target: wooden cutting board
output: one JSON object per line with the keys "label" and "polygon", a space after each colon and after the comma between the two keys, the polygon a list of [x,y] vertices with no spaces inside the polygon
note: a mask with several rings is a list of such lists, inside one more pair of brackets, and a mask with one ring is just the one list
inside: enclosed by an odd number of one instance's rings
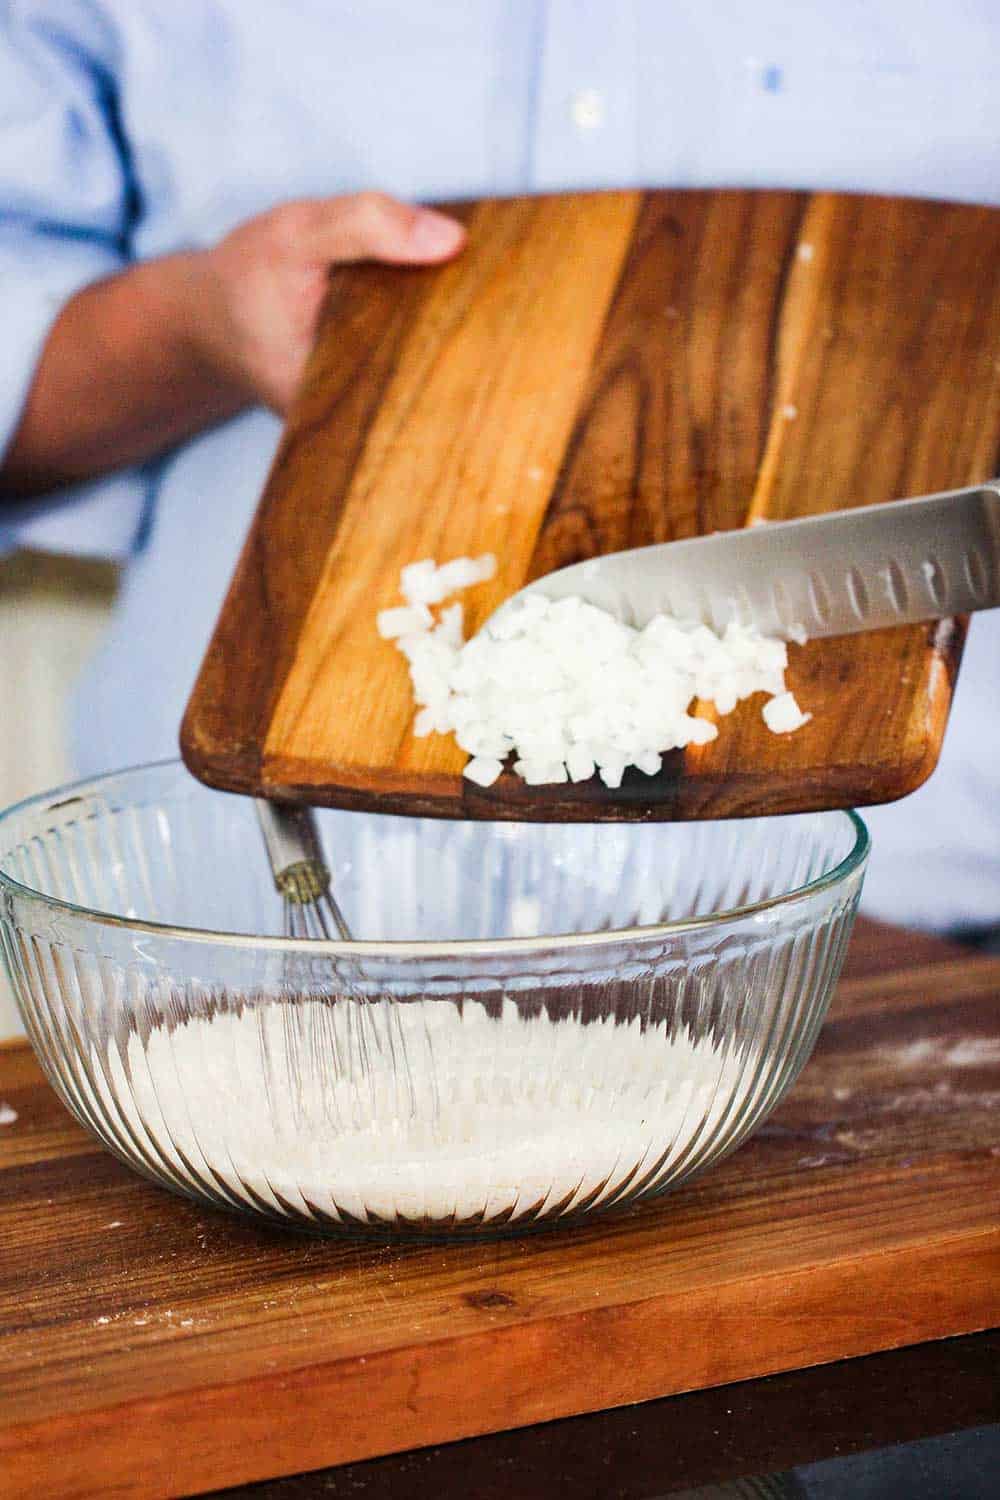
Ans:
{"label": "wooden cutting board", "polygon": [[1000,961],[968,955],[935,940],[858,923],[845,972],[815,1054],[795,1088],[754,1139],[706,1176],[656,1203],[584,1226],[487,1244],[395,1248],[306,1238],[200,1208],[143,1181],[95,1144],[55,1100],[26,1045],[0,1048],[0,1099],[17,1117],[0,1127],[0,1488],[5,1500],[42,1496],[175,1496],[614,1406],[980,1329],[1000,1322],[1000,1165],[995,1131],[1000,1080]]}
{"label": "wooden cutting board", "polygon": [[521,818],[683,818],[885,802],[913,790],[936,765],[961,650],[963,625],[907,628],[792,648],[791,686],[814,720],[800,733],[776,738],[761,723],[759,699],[739,707],[712,744],[669,753],[657,778],[630,771],[619,793],[600,784],[527,789],[511,772],[485,792],[460,778],[465,756],[449,737],[414,738],[406,663],[375,631],[375,612],[396,602],[400,568],[417,559],[496,553],[499,575],[467,596],[471,628],[532,577],[597,553],[984,481],[1000,467],[1000,211],[878,198],[737,192],[578,194],[481,203],[459,210],[469,229],[469,247],[444,269],[351,268],[333,276],[316,346],[184,720],[181,751],[192,772],[215,787],[319,804],[459,816]]}

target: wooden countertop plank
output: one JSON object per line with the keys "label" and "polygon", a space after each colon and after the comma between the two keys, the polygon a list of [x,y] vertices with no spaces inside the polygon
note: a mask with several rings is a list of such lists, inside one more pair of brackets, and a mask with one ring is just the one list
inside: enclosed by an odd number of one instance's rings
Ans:
{"label": "wooden countertop plank", "polygon": [[849,978],[842,982],[812,1061],[787,1099],[754,1138],[718,1168],[666,1198],[591,1224],[484,1244],[399,1247],[306,1238],[203,1209],[148,1185],[95,1146],[59,1106],[24,1046],[0,1048],[0,1097],[18,1116],[0,1131],[0,1465],[11,1493],[165,1495],[251,1480],[981,1328],[995,1322],[1000,1305],[1000,1042],[997,1021],[1000,962],[861,923]]}

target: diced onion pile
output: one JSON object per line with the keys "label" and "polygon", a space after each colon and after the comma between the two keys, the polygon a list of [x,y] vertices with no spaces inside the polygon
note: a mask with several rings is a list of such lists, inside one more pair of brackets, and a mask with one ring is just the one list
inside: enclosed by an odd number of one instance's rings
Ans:
{"label": "diced onion pile", "polygon": [[639,631],[576,596],[553,602],[533,594],[488,623],[471,641],[464,640],[462,604],[456,603],[434,615],[432,608],[459,590],[494,576],[496,565],[493,555],[477,559],[459,558],[440,567],[428,559],[403,569],[400,588],[406,604],[378,614],[378,630],[406,656],[417,705],[414,734],[451,733],[470,757],[464,776],[484,787],[495,782],[512,752],[515,772],[531,785],[587,780],[597,772],[607,787],[618,788],[628,766],[655,776],[665,751],[715,739],[717,724],[688,712],[696,699],[712,704],[718,717],[731,713],[738,702],[761,691],[769,695],[762,716],[772,733],[794,732],[809,720],[783,681],[788,657],[785,643],[733,622],[721,636],[706,626],[658,615]]}

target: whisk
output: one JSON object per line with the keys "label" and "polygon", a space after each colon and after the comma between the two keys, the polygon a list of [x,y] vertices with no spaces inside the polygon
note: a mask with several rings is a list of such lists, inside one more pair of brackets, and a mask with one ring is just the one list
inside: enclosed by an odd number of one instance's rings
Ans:
{"label": "whisk", "polygon": [[263,799],[254,800],[275,884],[283,902],[283,932],[285,936],[306,939],[352,939],[351,931],[332,892],[330,871],[325,862],[313,811],[310,807],[274,803]]}
{"label": "whisk", "polygon": [[[349,961],[336,966],[335,993],[346,1010],[345,1034],[347,1041],[346,1071],[332,1030],[326,1023],[321,1036],[312,1035],[310,1051],[318,1070],[349,1080],[354,1098],[353,1115],[356,1124],[375,1112],[374,1070],[380,1057],[388,1061],[392,1078],[395,1113],[413,1115],[415,1108],[414,1082],[397,1005],[391,1001],[372,1004],[364,997],[358,966]],[[275,885],[283,901],[283,935],[296,939],[352,941],[352,933],[332,891],[330,871],[325,860],[313,810],[306,806],[273,803],[263,799],[254,799]],[[303,1048],[296,1029],[304,1013],[287,1005],[282,1012],[288,1056],[298,1056]],[[294,985],[306,975],[315,980],[315,966],[300,956],[288,959],[287,978]],[[359,1101],[363,1092],[368,1100],[366,1107]]]}

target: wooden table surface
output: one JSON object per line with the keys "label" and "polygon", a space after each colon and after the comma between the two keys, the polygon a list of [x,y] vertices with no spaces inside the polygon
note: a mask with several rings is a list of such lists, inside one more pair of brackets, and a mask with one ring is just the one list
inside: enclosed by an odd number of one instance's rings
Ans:
{"label": "wooden table surface", "polygon": [[[518,1429],[214,1492],[218,1500],[503,1500],[657,1500],[681,1490],[680,1500],[777,1500],[783,1490],[763,1478],[832,1459],[850,1462],[850,1473],[820,1493],[842,1500],[876,1496],[881,1500],[995,1500],[1000,1438],[1000,1330],[992,1330]],[[891,1456],[898,1471],[905,1456],[923,1485],[873,1488],[871,1469]],[[945,1474],[928,1472],[928,1441],[946,1436]],[[961,1486],[955,1455],[966,1457],[983,1476],[980,1485]]]}
{"label": "wooden table surface", "polygon": [[754,1140],[715,1170],[664,1200],[591,1225],[492,1244],[396,1248],[300,1238],[197,1207],[141,1181],[96,1146],[62,1110],[22,1045],[0,1049],[0,1098],[18,1117],[0,1128],[0,1463],[4,1495],[171,1495],[192,1493],[619,1405],[979,1329],[1000,1322],[1000,1151],[995,1128],[1000,1091],[999,960],[862,923],[816,1054],[792,1093]]}

